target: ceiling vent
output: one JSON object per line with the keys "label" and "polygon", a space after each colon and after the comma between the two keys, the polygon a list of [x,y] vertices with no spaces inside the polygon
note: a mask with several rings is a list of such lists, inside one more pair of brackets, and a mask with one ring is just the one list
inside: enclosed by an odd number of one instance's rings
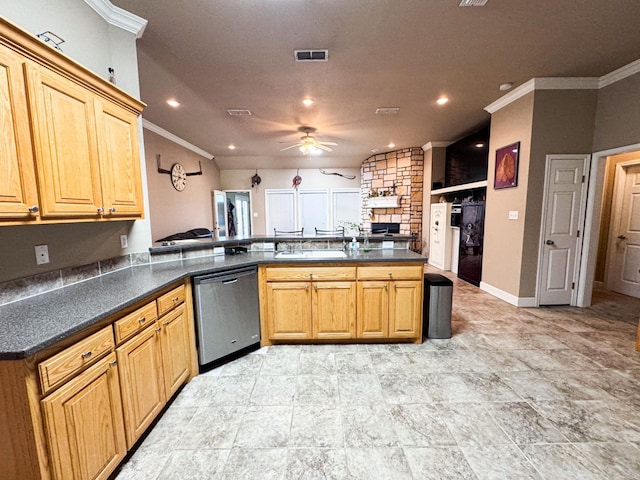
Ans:
{"label": "ceiling vent", "polygon": [[461,0],[459,6],[462,7],[479,6],[485,6],[488,0]]}
{"label": "ceiling vent", "polygon": [[227,110],[226,110],[229,115],[234,116],[249,116],[253,114],[247,109],[229,109]]}
{"label": "ceiling vent", "polygon": [[328,61],[328,50],[294,50],[295,60],[298,62],[305,62],[324,61]]}
{"label": "ceiling vent", "polygon": [[399,107],[380,107],[376,109],[375,113],[378,115],[397,115],[399,112]]}

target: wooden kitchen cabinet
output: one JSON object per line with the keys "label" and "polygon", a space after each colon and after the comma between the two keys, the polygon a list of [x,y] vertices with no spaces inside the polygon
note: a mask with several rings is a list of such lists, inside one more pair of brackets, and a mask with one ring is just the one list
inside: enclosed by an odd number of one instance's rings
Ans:
{"label": "wooden kitchen cabinet", "polygon": [[42,401],[53,477],[58,480],[77,480],[106,479],[125,456],[126,449],[118,375],[115,354],[111,353]]}
{"label": "wooden kitchen cabinet", "polygon": [[355,280],[355,267],[304,266],[306,267],[270,267],[265,270],[266,283],[265,296],[268,338],[272,340],[346,339],[353,338],[355,334],[355,303],[356,299]]}
{"label": "wooden kitchen cabinet", "polygon": [[421,339],[422,313],[423,266],[367,266],[358,268],[357,338],[382,339],[386,338],[397,339]]}
{"label": "wooden kitchen cabinet", "polygon": [[119,370],[123,404],[127,448],[131,448],[135,442],[144,432],[162,410],[166,402],[163,369],[162,365],[163,361],[160,339],[155,322],[153,322],[142,332],[116,350]]}
{"label": "wooden kitchen cabinet", "polygon": [[191,359],[192,349],[190,348],[189,335],[190,321],[189,323],[184,304],[181,304],[173,311],[167,314],[159,319],[160,336],[162,349],[162,360],[165,392],[168,400],[190,377],[191,367]]}
{"label": "wooden kitchen cabinet", "polygon": [[4,142],[0,154],[0,224],[49,223],[118,219],[134,219],[143,217],[142,187],[137,120],[144,104],[12,24],[0,18],[0,118],[2,122]]}
{"label": "wooden kitchen cabinet", "polygon": [[22,64],[22,56],[3,45],[0,45],[0,121],[3,126],[3,139],[0,149],[0,214],[0,221],[9,219],[27,221],[38,217],[38,202],[29,123],[26,94]]}

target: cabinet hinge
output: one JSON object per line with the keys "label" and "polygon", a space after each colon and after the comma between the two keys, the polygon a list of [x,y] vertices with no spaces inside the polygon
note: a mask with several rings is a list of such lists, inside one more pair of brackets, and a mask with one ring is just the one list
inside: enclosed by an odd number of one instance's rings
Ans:
{"label": "cabinet hinge", "polygon": [[575,289],[575,282],[572,282],[571,288],[572,290]]}
{"label": "cabinet hinge", "polygon": [[577,238],[580,238],[580,230],[577,230]]}
{"label": "cabinet hinge", "polygon": [[585,175],[583,175],[582,178],[581,183],[585,183]]}

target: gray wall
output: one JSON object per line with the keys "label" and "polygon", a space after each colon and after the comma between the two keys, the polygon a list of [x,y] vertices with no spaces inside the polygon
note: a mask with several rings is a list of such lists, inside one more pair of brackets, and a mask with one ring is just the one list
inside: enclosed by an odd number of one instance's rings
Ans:
{"label": "gray wall", "polygon": [[593,152],[597,152],[623,146],[636,144],[640,142],[640,73],[639,73],[610,85],[599,90],[598,95],[593,144]]}
{"label": "gray wall", "polygon": [[[27,226],[0,226],[0,281],[18,278],[61,268],[85,264],[129,253],[146,251],[151,244],[150,221],[146,218],[138,221],[120,221],[98,224],[94,223]],[[109,25],[82,0],[52,0],[44,2],[40,0],[0,0],[0,12],[4,17],[33,34],[50,30],[66,40],[62,47],[65,54],[102,76],[107,78],[109,66],[115,68],[117,85],[139,99],[139,86],[135,35]],[[33,245],[48,243],[51,263],[36,267]],[[144,155],[141,154],[145,211],[148,211]],[[129,249],[120,249],[119,234],[129,234]]]}

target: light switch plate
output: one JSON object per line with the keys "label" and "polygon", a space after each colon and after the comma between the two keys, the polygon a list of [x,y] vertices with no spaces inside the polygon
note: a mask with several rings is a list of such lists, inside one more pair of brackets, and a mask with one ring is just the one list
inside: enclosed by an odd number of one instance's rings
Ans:
{"label": "light switch plate", "polygon": [[517,211],[509,211],[508,216],[509,219],[512,220],[517,220],[518,218],[519,212]]}

